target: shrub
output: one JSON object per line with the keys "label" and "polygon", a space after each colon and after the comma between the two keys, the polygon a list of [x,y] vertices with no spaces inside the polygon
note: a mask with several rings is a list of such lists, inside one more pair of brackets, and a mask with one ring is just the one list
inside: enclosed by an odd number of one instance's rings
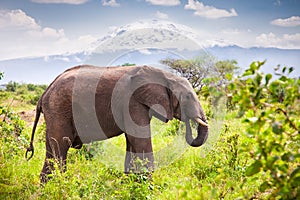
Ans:
{"label": "shrub", "polygon": [[299,117],[300,105],[300,78],[290,78],[289,76],[293,69],[284,67],[278,78],[273,80],[271,74],[264,74],[258,70],[265,62],[253,62],[243,75],[230,84],[229,88],[232,93],[232,101],[239,110],[239,116],[245,118],[243,122],[247,124],[247,133],[249,137],[254,138],[255,142],[254,148],[249,148],[248,150],[254,160],[247,168],[246,175],[251,176],[259,175],[262,180],[260,187],[260,192],[267,194],[269,198],[288,199],[300,199],[300,142],[300,122]]}

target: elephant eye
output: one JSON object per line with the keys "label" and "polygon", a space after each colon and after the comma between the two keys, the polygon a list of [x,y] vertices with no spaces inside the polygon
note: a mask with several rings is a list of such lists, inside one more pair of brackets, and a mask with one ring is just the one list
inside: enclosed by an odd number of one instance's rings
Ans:
{"label": "elephant eye", "polygon": [[189,92],[186,96],[187,101],[188,100],[192,99],[192,93]]}

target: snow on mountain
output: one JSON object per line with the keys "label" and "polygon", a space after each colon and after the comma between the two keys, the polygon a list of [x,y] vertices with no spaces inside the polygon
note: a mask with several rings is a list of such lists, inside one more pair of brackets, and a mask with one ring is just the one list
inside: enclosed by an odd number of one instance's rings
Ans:
{"label": "snow on mountain", "polygon": [[106,36],[102,38],[93,44],[94,49],[94,53],[112,52],[117,51],[138,49],[145,48],[152,48],[175,49],[181,50],[185,49],[194,50],[201,48],[203,44],[199,44],[197,40],[197,34],[189,27],[179,24],[172,23],[167,21],[155,20],[151,20],[147,21],[140,21],[136,22],[117,28]]}
{"label": "snow on mountain", "polygon": [[120,65],[124,63],[134,63],[138,65],[158,65],[160,60],[167,58],[190,59],[204,53],[208,53],[216,57],[220,60],[231,59],[236,59],[240,67],[245,68],[253,61],[260,60],[260,61],[267,60],[266,64],[262,69],[267,72],[272,72],[274,67],[279,64],[289,66],[294,66],[296,70],[294,74],[299,77],[300,71],[299,65],[300,61],[300,50],[290,50],[271,48],[244,48],[237,46],[229,46],[220,41],[207,41],[200,38],[192,28],[179,24],[158,20],[149,20],[147,21],[140,21],[116,28],[100,39],[92,44],[91,47],[82,52],[73,53],[32,58],[24,58],[0,61],[0,71],[4,72],[4,79],[0,81],[0,84],[12,81],[31,83],[49,83],[59,74],[67,68],[81,64],[92,64],[100,66],[116,65]]}

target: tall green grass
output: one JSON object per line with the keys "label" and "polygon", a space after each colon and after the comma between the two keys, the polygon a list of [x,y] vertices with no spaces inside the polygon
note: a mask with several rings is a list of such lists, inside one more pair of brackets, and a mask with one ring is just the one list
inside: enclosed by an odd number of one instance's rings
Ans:
{"label": "tall green grass", "polygon": [[[181,138],[181,145],[185,143],[183,132],[170,129],[180,129],[181,125],[173,125],[179,122],[171,122],[165,124],[157,120],[151,122],[153,137],[154,152],[157,156],[161,155],[166,156],[156,160],[164,161],[166,165],[160,165],[152,175],[151,180],[147,175],[139,174],[125,175],[122,170],[125,156],[125,140],[123,135],[109,140],[86,145],[80,150],[70,149],[68,155],[67,172],[61,174],[57,166],[52,178],[44,187],[39,184],[39,174],[43,164],[45,153],[45,146],[44,142],[45,132],[44,124],[40,125],[35,138],[35,156],[28,162],[24,157],[25,147],[27,146],[31,128],[28,121],[23,127],[20,135],[16,135],[15,121],[2,122],[0,132],[0,199],[218,199],[222,198],[231,199],[250,197],[256,192],[259,179],[250,180],[244,176],[246,166],[251,162],[247,152],[243,152],[243,146],[251,145],[253,141],[243,134],[243,125],[229,113],[226,117],[218,130],[220,134],[217,139],[212,140],[202,147],[194,148],[183,145],[179,156],[172,157],[172,152],[176,150],[167,146],[174,143],[174,138]],[[5,122],[7,126],[12,126],[10,131],[3,129]],[[211,133],[215,127],[211,123]],[[165,148],[165,153],[158,153]],[[173,131],[177,134],[167,134]]]}

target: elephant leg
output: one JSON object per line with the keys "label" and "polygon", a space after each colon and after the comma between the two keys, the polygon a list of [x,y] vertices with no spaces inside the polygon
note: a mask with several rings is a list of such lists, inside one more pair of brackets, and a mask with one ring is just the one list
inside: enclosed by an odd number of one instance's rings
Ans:
{"label": "elephant leg", "polygon": [[124,167],[125,169],[125,173],[129,173],[132,172],[137,173],[148,172],[152,172],[154,169],[154,161],[151,137],[147,138],[138,138],[131,135],[126,134],[126,154]]}
{"label": "elephant leg", "polygon": [[66,164],[67,154],[68,150],[72,144],[72,138],[71,138],[64,136],[54,137],[48,136],[52,134],[47,134],[46,141],[46,156],[43,168],[40,175],[40,179],[41,183],[46,183],[49,179],[48,175],[51,174],[54,169],[54,163],[55,161],[58,165],[62,173],[66,170]]}

